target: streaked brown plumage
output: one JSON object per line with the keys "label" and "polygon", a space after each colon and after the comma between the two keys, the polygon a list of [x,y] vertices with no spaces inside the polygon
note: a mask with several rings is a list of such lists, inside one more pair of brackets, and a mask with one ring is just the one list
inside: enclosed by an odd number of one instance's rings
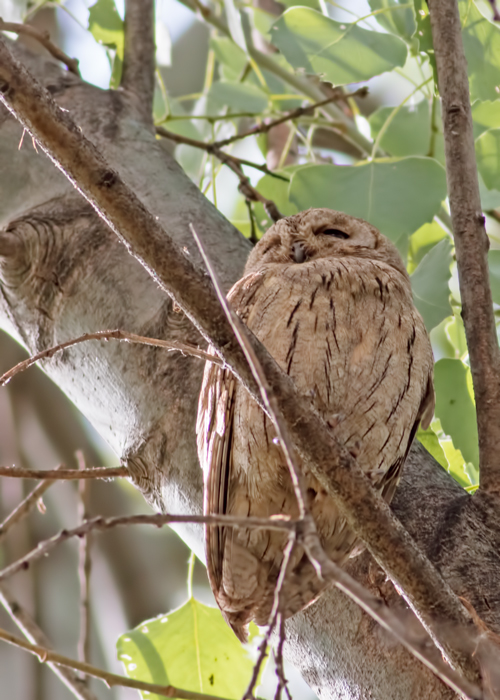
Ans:
{"label": "streaked brown plumage", "polygon": [[[432,351],[422,319],[413,304],[409,278],[396,247],[367,222],[329,209],[313,209],[278,221],[263,237],[249,256],[244,275],[228,294],[232,306],[302,391],[308,395],[341,442],[352,451],[376,488],[388,502],[392,499],[405,458],[420,421],[427,427],[433,415]],[[288,471],[280,448],[273,440],[275,433],[272,423],[227,370],[207,362],[200,397],[198,419],[198,452],[205,476],[205,513],[267,517],[281,512],[297,516],[297,507]],[[206,529],[206,550],[208,573],[217,602],[238,637],[244,640],[249,620],[267,624],[287,535],[263,530],[240,530],[213,526]],[[306,474],[308,502],[326,553],[338,564],[344,563],[356,544],[355,537],[312,475]],[[282,593],[285,616],[290,616],[313,601],[325,587],[300,547],[294,548]]]}

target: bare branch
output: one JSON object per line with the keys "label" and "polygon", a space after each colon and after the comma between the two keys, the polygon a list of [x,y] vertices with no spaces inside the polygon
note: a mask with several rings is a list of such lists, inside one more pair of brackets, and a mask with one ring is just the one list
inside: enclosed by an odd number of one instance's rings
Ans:
{"label": "bare branch", "polygon": [[[29,614],[12,595],[5,584],[0,584],[0,602],[8,613],[14,622],[30,642],[46,649],[50,649],[51,645],[45,634],[34,621]],[[97,700],[96,696],[87,688],[77,674],[72,669],[58,665],[49,661],[47,665],[60,679],[73,695],[79,700]]]}
{"label": "bare branch", "polygon": [[236,157],[221,150],[219,146],[214,143],[207,143],[169,131],[161,126],[155,127],[156,133],[175,142],[175,143],[188,145],[197,148],[217,157],[221,162],[227,165],[236,164],[240,166],[245,165],[253,168],[278,179],[288,182],[288,178],[271,171],[266,165],[257,163]]}
{"label": "bare branch", "polygon": [[500,21],[500,14],[496,5],[496,1],[494,0],[489,0],[489,2],[492,8],[493,14],[493,18],[492,16],[493,21]]}
{"label": "bare branch", "polygon": [[164,348],[170,351],[178,351],[183,354],[193,356],[203,360],[215,361],[220,363],[220,361],[199,348],[189,345],[175,342],[149,338],[117,329],[118,330],[106,330],[93,333],[87,333],[77,338],[70,340],[47,349],[19,363],[1,376],[0,377],[0,386],[6,385],[15,375],[27,369],[41,360],[50,358],[58,352],[80,343],[92,340],[116,340]]}
{"label": "bare branch", "polygon": [[[111,170],[100,153],[73,122],[69,114],[59,109],[50,96],[12,56],[5,43],[0,38],[0,98],[93,205],[119,238],[167,293],[171,295],[265,411],[259,391],[245,357],[219,304],[212,286],[207,278],[175,244],[115,171]],[[366,544],[439,643],[440,647],[454,666],[461,669],[471,681],[479,678],[478,665],[469,652],[463,652],[456,640],[443,641],[442,629],[445,622],[458,629],[475,630],[472,619],[449,586],[421,551],[389,508],[376,493],[351,454],[339,444],[308,398],[298,392],[292,381],[251,333],[246,331],[266,376],[276,395],[280,410],[288,425],[293,444],[326,493],[339,503],[351,527]]]}
{"label": "bare branch", "polygon": [[176,698],[180,700],[228,700],[219,696],[209,695],[185,690],[171,686],[167,686],[139,681],[102,670],[86,663],[77,661],[53,651],[43,646],[29,643],[0,628],[0,638],[12,645],[23,649],[37,656],[41,663],[53,663],[77,670],[89,676],[103,680],[108,687],[122,686],[132,688],[170,698]]}
{"label": "bare branch", "polygon": [[148,122],[152,122],[154,88],[156,61],[155,34],[155,13],[154,0],[125,0],[124,45],[124,53],[121,82],[121,87],[138,97],[141,110]]}
{"label": "bare branch", "polygon": [[247,529],[252,528],[282,531],[295,531],[297,521],[282,516],[269,518],[250,517],[246,518],[226,515],[209,516],[201,515],[184,515],[154,514],[150,515],[122,516],[110,518],[98,517],[89,519],[73,529],[63,530],[58,534],[40,543],[26,555],[10,565],[0,570],[0,581],[5,579],[21,570],[27,569],[32,562],[37,560],[48,553],[55,545],[74,537],[85,537],[92,531],[97,530],[101,531],[120,526],[131,525],[154,525],[158,527],[173,523],[192,523],[222,525]]}
{"label": "bare branch", "polygon": [[0,477],[39,479],[47,480],[49,485],[55,481],[60,480],[103,479],[110,479],[119,477],[130,478],[130,472],[128,468],[124,466],[110,468],[106,467],[98,467],[90,468],[80,471],[73,469],[68,469],[60,468],[49,470],[37,470],[24,468],[0,466]]}
{"label": "bare branch", "polygon": [[[52,480],[46,480],[37,485],[26,497],[5,519],[0,525],[0,543],[10,528],[14,525],[19,522],[30,512],[50,486],[55,482]],[[2,468],[0,466],[0,477],[1,473]]]}
{"label": "bare branch", "polygon": [[[79,544],[79,550],[78,573],[80,593],[80,631],[78,643],[78,656],[81,661],[89,662],[90,658],[90,638],[91,630],[90,597],[91,556],[90,551],[92,538],[90,533],[85,537],[81,538]],[[80,523],[85,523],[90,517],[89,506],[90,508],[90,493],[91,481],[87,480],[80,480],[78,483],[79,505],[79,515]],[[86,469],[86,465],[83,453],[79,450],[76,455],[80,473]]]}
{"label": "bare branch", "polygon": [[303,116],[314,114],[317,109],[333,102],[355,97],[364,97],[368,95],[368,88],[365,86],[353,92],[349,93],[343,93],[340,90],[333,95],[323,100],[290,111],[281,117],[270,121],[261,123],[244,132],[238,133],[231,137],[214,142],[212,146],[217,148],[221,148],[244,138],[261,133],[267,133],[276,126],[299,118]]}
{"label": "bare branch", "polygon": [[56,59],[66,65],[69,71],[80,77],[80,74],[78,66],[79,62],[77,59],[69,57],[50,40],[50,36],[48,32],[43,32],[28,24],[17,23],[13,22],[7,22],[0,18],[0,31],[5,31],[27,36],[37,41]]}
{"label": "bare branch", "polygon": [[462,303],[462,312],[470,358],[477,413],[480,466],[480,488],[488,492],[500,493],[500,464],[498,458],[500,451],[500,351],[498,346],[489,279],[487,256],[489,242],[484,226],[485,220],[482,212],[476,166],[466,62],[461,33],[461,26],[457,0],[429,0],[431,24],[442,106],[448,188]]}

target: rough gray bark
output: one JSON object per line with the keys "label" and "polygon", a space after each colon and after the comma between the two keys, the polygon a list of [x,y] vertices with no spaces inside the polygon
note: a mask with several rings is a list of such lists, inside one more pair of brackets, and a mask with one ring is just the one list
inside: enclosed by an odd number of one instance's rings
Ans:
{"label": "rough gray bark", "polygon": [[[0,158],[10,166],[0,193],[0,222],[10,233],[0,235],[0,322],[33,352],[88,331],[117,327],[145,335],[197,342],[197,333],[146,273],[46,157],[35,151],[27,138],[18,152],[22,129],[6,112],[0,113]],[[45,363],[45,369],[132,468],[136,483],[154,507],[176,513],[192,513],[201,510],[201,474],[197,461],[193,429],[202,365],[196,360],[152,348],[102,342],[82,344]],[[143,128],[122,99],[81,83],[52,64],[23,52],[22,59],[74,118],[180,245],[185,246],[194,260],[198,260],[187,224],[191,221],[203,234],[204,244],[226,287],[239,277],[248,251],[247,243],[200,194],[150,132]],[[322,698],[450,698],[454,695],[406,653],[340,593],[332,590],[310,609],[289,621],[289,655]],[[492,627],[500,631],[498,516],[488,498],[469,498],[421,448],[413,452],[394,506],[396,513],[458,594],[465,596]],[[379,583],[365,556],[352,562],[353,573],[392,600],[399,599],[387,584]],[[182,537],[201,555],[201,532],[195,526],[181,530]]]}

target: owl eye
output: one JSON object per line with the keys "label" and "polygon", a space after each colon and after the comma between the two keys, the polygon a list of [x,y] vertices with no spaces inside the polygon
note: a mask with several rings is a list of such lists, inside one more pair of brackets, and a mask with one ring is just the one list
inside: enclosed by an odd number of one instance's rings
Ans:
{"label": "owl eye", "polygon": [[335,237],[340,239],[344,239],[344,240],[349,238],[349,235],[342,231],[338,229],[329,228],[322,231],[321,232],[322,234]]}

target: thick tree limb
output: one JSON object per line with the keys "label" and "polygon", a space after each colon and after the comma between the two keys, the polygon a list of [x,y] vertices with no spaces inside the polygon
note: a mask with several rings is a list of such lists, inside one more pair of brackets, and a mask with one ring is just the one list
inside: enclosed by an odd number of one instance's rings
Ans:
{"label": "thick tree limb", "polygon": [[135,95],[146,122],[152,122],[154,88],[156,61],[155,34],[155,5],[154,0],[125,0],[124,43],[124,53],[121,82],[121,87]]}
{"label": "thick tree limb", "polygon": [[[165,249],[168,238],[162,228],[115,172],[111,170],[95,147],[86,139],[67,114],[59,109],[50,97],[12,56],[5,43],[0,40],[0,88],[3,100],[76,186],[91,202],[112,229],[167,293],[175,295],[176,301],[213,345],[258,402],[262,405],[258,390],[243,353],[217,301],[213,288],[188,258],[170,241],[167,253]],[[478,681],[478,666],[469,651],[463,652],[463,639],[457,647],[457,629],[473,632],[474,626],[468,613],[451,590],[381,499],[377,497],[364,474],[350,454],[338,444],[308,400],[298,394],[293,384],[256,339],[249,335],[256,354],[277,397],[279,407],[289,426],[293,442],[324,489],[340,503],[349,522],[398,586],[452,663],[472,681]],[[454,628],[453,636],[443,634],[444,623]]]}
{"label": "thick tree limb", "polygon": [[500,494],[500,352],[498,345],[489,279],[487,256],[489,243],[485,230],[477,177],[466,61],[461,34],[461,26],[457,0],[429,0],[430,17],[442,105],[448,188],[462,303],[462,311],[470,359],[477,413],[480,467],[480,489]]}

